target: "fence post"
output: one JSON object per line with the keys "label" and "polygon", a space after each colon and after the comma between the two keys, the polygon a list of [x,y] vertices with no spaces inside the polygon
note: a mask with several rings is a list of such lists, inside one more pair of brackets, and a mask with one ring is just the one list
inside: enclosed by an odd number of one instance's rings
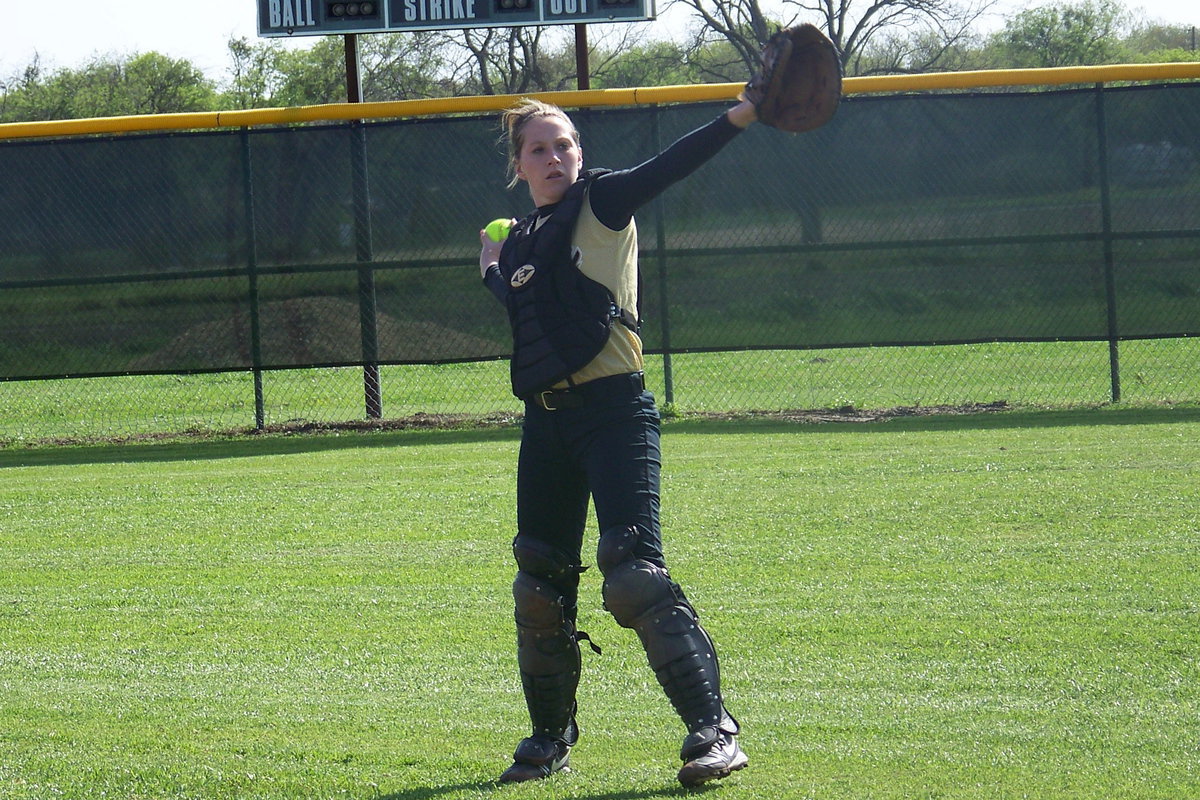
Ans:
{"label": "fence post", "polygon": [[244,208],[246,231],[246,258],[248,274],[248,291],[250,326],[251,352],[255,401],[255,428],[261,432],[265,427],[265,408],[262,375],[261,338],[256,234],[252,158],[248,128],[242,127],[240,133]]}
{"label": "fence post", "polygon": [[[364,120],[353,120],[351,127],[351,147],[354,225],[356,246],[356,259],[360,266],[358,270],[358,285],[362,358],[363,362],[365,411],[367,418],[376,419],[382,418],[382,404],[378,357],[377,308],[374,271],[370,264],[373,260],[373,247],[370,208],[370,192],[367,165],[366,129]],[[348,34],[344,36],[348,102],[361,104],[363,96],[359,74],[359,60],[356,34]]]}
{"label": "fence post", "polygon": [[1108,153],[1107,128],[1103,83],[1096,83],[1096,96],[1099,170],[1100,176],[1103,246],[1107,318],[1107,333],[1109,354],[1111,397],[1112,402],[1119,402],[1121,398],[1119,356],[1119,339],[1115,269],[1115,258],[1113,250],[1113,235],[1111,215],[1110,176]]}
{"label": "fence post", "polygon": [[[665,206],[661,192],[654,200],[657,260],[660,299],[658,307],[663,355],[664,403],[674,403],[673,367],[672,362],[668,294],[665,221]],[[661,152],[660,109],[656,104],[651,110],[652,152]]]}

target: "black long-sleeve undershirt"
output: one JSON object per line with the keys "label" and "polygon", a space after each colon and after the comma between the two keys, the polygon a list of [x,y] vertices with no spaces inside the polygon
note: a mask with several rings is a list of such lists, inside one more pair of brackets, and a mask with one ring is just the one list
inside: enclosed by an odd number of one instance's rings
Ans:
{"label": "black long-sleeve undershirt", "polygon": [[607,227],[619,231],[629,224],[636,210],[657,196],[674,183],[691,174],[729,143],[741,130],[722,113],[719,117],[681,137],[660,153],[635,167],[605,174],[594,180],[590,190],[591,207],[597,218]]}

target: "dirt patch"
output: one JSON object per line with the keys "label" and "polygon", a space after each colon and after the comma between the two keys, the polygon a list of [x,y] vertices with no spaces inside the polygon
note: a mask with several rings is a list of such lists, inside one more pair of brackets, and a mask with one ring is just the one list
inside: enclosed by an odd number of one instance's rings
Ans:
{"label": "dirt patch", "polygon": [[499,413],[484,415],[465,415],[417,413],[408,417],[376,420],[358,420],[343,422],[315,422],[303,420],[294,420],[267,426],[262,430],[251,429],[243,432],[250,435],[280,434],[285,435],[314,434],[333,432],[360,432],[416,430],[454,430],[510,427],[518,425],[521,419],[519,415]]}
{"label": "dirt patch", "polygon": [[[260,311],[260,345],[263,361],[273,365],[292,365],[354,363],[362,358],[359,308],[355,303],[337,298],[309,297],[264,303]],[[198,323],[183,330],[165,346],[130,363],[127,367],[132,371],[187,369],[251,364],[250,317],[239,308],[229,318]],[[485,355],[504,350],[505,346],[434,322],[399,318],[381,312],[377,317],[378,352],[384,360],[431,361],[461,357],[465,354]]]}
{"label": "dirt patch", "polygon": [[725,420],[750,419],[757,418],[783,420],[804,423],[857,423],[885,421],[896,418],[975,414],[1008,410],[1010,406],[1005,400],[988,403],[973,403],[957,405],[906,406],[875,410],[859,409],[850,406],[834,409],[724,412],[720,413],[689,413],[682,415],[687,418],[707,418]]}
{"label": "dirt patch", "polygon": [[[244,428],[221,430],[195,429],[181,432],[135,434],[107,437],[57,437],[22,442],[25,447],[50,446],[67,446],[213,440],[245,437],[318,435],[345,432],[380,432],[414,430],[473,430],[518,427],[522,418],[520,414],[499,412],[485,415],[419,413],[399,418],[326,422],[299,419],[268,425],[262,429]],[[897,418],[990,413],[1007,410],[1011,407],[1005,400],[991,403],[905,407],[871,410],[851,408],[771,411],[759,410],[728,412],[687,412],[667,417],[669,421],[699,419],[733,421],[754,419],[773,420],[810,424],[879,422]],[[12,444],[0,439],[0,449]]]}

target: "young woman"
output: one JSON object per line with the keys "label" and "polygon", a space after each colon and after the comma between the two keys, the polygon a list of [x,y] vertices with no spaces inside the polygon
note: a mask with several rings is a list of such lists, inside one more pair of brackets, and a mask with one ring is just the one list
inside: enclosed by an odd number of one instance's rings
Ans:
{"label": "young woman", "polygon": [[568,767],[570,749],[577,742],[576,697],[581,662],[579,642],[588,636],[576,627],[578,589],[589,496],[601,531],[596,555],[605,607],[621,626],[636,630],[659,682],[686,726],[679,779],[686,787],[724,777],[748,764],[735,738],[740,726],[723,705],[716,648],[664,561],[659,522],[660,460],[659,417],[652,394],[645,389],[637,314],[638,302],[636,210],[709,159],[756,119],[754,105],[743,101],[640,165],[623,171],[585,170],[579,132],[560,108],[527,99],[502,115],[509,154],[510,188],[525,181],[536,208],[500,244],[480,230],[480,270],[485,284],[507,308],[514,342],[510,373],[514,394],[526,402],[517,476],[517,534],[512,545],[518,569],[513,588],[516,612],[518,663],[533,733],[520,742],[501,782],[533,781]]}

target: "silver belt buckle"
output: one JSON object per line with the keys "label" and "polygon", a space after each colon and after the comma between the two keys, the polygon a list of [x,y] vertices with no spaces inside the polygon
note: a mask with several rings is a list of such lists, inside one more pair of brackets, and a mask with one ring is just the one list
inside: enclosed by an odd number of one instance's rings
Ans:
{"label": "silver belt buckle", "polygon": [[539,398],[544,409],[548,411],[554,411],[558,410],[558,406],[551,406],[546,398],[554,394],[554,390],[546,390],[539,393]]}

